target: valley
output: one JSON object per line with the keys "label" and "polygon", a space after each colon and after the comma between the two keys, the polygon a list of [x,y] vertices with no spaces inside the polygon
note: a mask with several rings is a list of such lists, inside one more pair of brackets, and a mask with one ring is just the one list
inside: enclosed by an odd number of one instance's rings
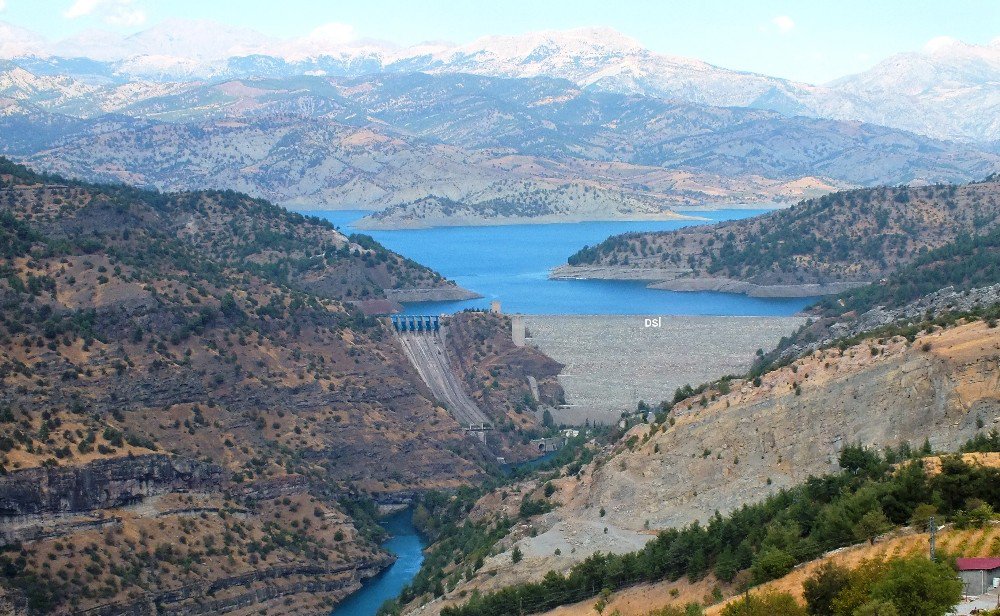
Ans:
{"label": "valley", "polygon": [[[487,454],[428,390],[386,325],[355,307],[385,296],[385,289],[459,290],[433,271],[389,251],[369,238],[341,235],[332,226],[235,193],[203,192],[166,194],[44,177],[0,160],[2,260],[0,342],[0,420],[9,430],[0,442],[0,528],[4,535],[4,593],[34,611],[130,611],[156,603],[189,613],[233,612],[252,604],[255,611],[325,611],[393,561],[378,548],[377,505],[405,504],[421,491],[456,488],[496,473],[496,454],[517,457],[539,422],[513,424]],[[519,378],[496,383],[494,396],[523,397],[532,366],[524,366]]]}
{"label": "valley", "polygon": [[[679,528],[795,487],[810,476],[838,473],[837,455],[845,446],[927,441],[934,450],[950,451],[999,420],[995,357],[1000,350],[992,325],[973,319],[892,332],[882,323],[952,310],[974,311],[997,302],[993,286],[955,300],[946,294],[877,321],[866,315],[845,347],[836,324],[852,317],[842,312],[808,323],[804,317],[660,317],[657,328],[645,327],[646,316],[524,315],[527,347],[513,344],[511,317],[470,311],[444,318],[441,342],[395,335],[360,309],[409,293],[475,294],[364,236],[343,234],[328,223],[224,192],[168,195],[70,182],[55,183],[8,164],[6,184],[12,262],[21,284],[8,280],[8,303],[26,293],[58,300],[50,315],[97,312],[75,342],[67,329],[35,359],[30,350],[10,355],[8,379],[20,395],[49,385],[37,375],[77,374],[59,382],[87,383],[82,417],[78,395],[62,387],[69,410],[22,426],[5,459],[9,494],[32,480],[31,468],[67,466],[108,473],[106,497],[72,504],[73,518],[55,518],[59,490],[17,504],[3,531],[34,546],[23,564],[32,571],[42,553],[74,542],[123,533],[154,534],[148,524],[196,513],[206,523],[185,528],[198,550],[192,574],[210,565],[214,517],[249,541],[285,543],[290,535],[331,547],[352,566],[312,562],[317,552],[303,552],[294,574],[282,555],[265,571],[248,547],[243,570],[230,564],[170,601],[232,612],[252,589],[266,610],[314,610],[339,602],[393,560],[378,547],[371,502],[394,507],[493,480],[497,455],[515,463],[533,457],[528,439],[554,432],[550,423],[580,426],[594,440],[568,452],[572,473],[544,470],[536,477],[502,480],[498,491],[481,491],[469,520],[489,521],[506,510],[521,522],[497,532],[475,574],[451,567],[443,598],[413,602],[404,612],[435,613],[475,591],[490,592],[569,569],[596,553],[627,554],[641,549],[662,529]],[[122,318],[166,324],[165,300],[195,314],[214,297],[218,313],[160,338],[145,327],[126,327],[113,347],[108,337]],[[920,251],[922,268],[942,280],[960,280],[942,271],[963,271],[937,255],[983,248],[975,242]],[[376,232],[393,246],[430,246],[421,234],[466,234],[461,228]],[[234,528],[226,519],[258,519],[266,506],[298,527]],[[956,188],[985,220],[994,184]],[[108,605],[164,599],[173,587],[141,596],[112,594],[114,573],[102,598]],[[315,311],[343,314],[342,355]],[[263,328],[281,306],[301,334]],[[291,397],[292,405],[256,411],[246,402],[273,400],[274,387]],[[160,238],[157,224],[178,230],[177,240],[157,239],[146,257],[137,234]],[[143,569],[143,563],[105,546],[98,558]],[[129,234],[103,234],[96,225],[130,216]],[[473,420],[494,426],[479,445],[463,428]],[[327,507],[323,525],[286,514]],[[797,208],[717,225],[759,224],[769,216],[798,214]],[[206,357],[188,340],[215,331]],[[269,366],[270,357],[299,367],[300,376]],[[696,221],[678,221],[675,234],[703,231]],[[142,273],[155,265],[158,282],[147,292]],[[290,295],[284,304],[258,299],[281,290]],[[228,264],[218,274],[197,259],[216,259]],[[239,280],[243,290],[226,299],[226,280]],[[966,223],[961,206],[951,209],[954,228]],[[972,284],[992,281],[991,269],[980,269]],[[172,242],[190,242],[201,250],[199,258]],[[947,190],[923,196],[928,211]],[[48,595],[29,600],[60,601],[57,582]],[[464,262],[475,260],[452,245],[449,254]],[[523,504],[538,499],[545,505],[540,515]],[[21,398],[7,396],[12,408],[30,409]],[[171,378],[143,379],[171,367]],[[106,256],[99,247],[108,241],[119,247]],[[27,365],[36,384],[17,377]],[[335,365],[352,361],[357,368],[341,373]],[[51,373],[50,362],[77,367]],[[811,339],[823,342],[806,350],[796,345]],[[126,411],[112,411],[123,397],[130,401]],[[62,249],[49,235],[75,242]],[[808,333],[823,324],[828,339]],[[197,460],[196,485],[186,469]]]}
{"label": "valley", "polygon": [[[441,569],[445,592],[415,598],[401,612],[416,614],[512,613],[491,602],[493,592],[505,606],[517,597],[534,597],[532,583],[554,588],[573,585],[581,567],[595,566],[596,553],[630,555],[666,531],[740,513],[747,506],[842,472],[843,451],[852,447],[906,451],[955,451],[997,426],[1000,416],[1000,383],[996,382],[997,358],[995,259],[986,256],[994,240],[990,212],[996,193],[995,182],[911,192],[917,206],[907,216],[946,207],[956,227],[975,212],[979,237],[956,232],[955,241],[908,255],[900,251],[887,279],[873,285],[862,284],[810,309],[811,320],[790,321],[774,353],[762,348],[748,371],[753,342],[742,359],[706,378],[704,386],[670,389],[662,382],[659,395],[637,404],[637,393],[608,407],[637,405],[637,413],[621,413],[626,430],[593,451],[593,462],[578,463],[480,499],[473,519],[485,519],[538,501],[542,511],[497,540],[489,556],[470,569],[471,560]],[[525,316],[528,339],[568,366],[560,377],[568,398],[592,390],[591,399],[604,401],[626,389],[643,387],[642,361],[661,368],[692,346],[724,364],[724,353],[705,343],[713,339],[683,318],[666,319],[680,346],[653,342],[641,333],[636,317],[620,319],[633,325],[622,348],[613,347],[615,321],[606,317],[535,317]],[[644,616],[655,604],[716,603],[733,588],[729,582],[690,576],[691,584],[629,587],[637,580],[609,582],[610,588],[626,587],[608,603]],[[825,219],[822,208],[795,212],[797,208],[716,227],[755,223],[784,214],[804,216],[812,227]],[[611,361],[615,367],[575,363],[591,338],[595,343],[592,359]],[[552,612],[593,611],[598,591],[572,590],[588,600],[575,607]],[[734,328],[706,318],[706,327],[718,327],[719,340],[731,351]],[[625,380],[603,388],[600,374],[628,374]],[[552,590],[544,605],[558,605],[568,591]],[[897,235],[891,228],[868,236],[875,243]],[[835,253],[812,265],[818,269],[836,265]],[[668,237],[713,228],[694,226],[667,233]],[[689,350],[684,356],[697,366],[708,366]],[[623,356],[638,362],[621,371]],[[760,336],[760,322],[746,328]],[[573,381],[577,370],[585,390]],[[850,309],[870,307],[863,315]]]}
{"label": "valley", "polygon": [[154,3],[149,0],[0,1],[0,614],[15,616],[301,615],[312,616],[992,616],[1000,570],[1000,255],[1000,7],[985,3],[869,3],[823,4],[527,2],[469,3]]}

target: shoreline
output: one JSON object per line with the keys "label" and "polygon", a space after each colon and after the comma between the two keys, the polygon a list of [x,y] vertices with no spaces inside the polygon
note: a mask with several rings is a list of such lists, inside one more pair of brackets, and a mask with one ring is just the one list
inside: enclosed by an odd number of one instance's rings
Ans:
{"label": "shoreline", "polygon": [[418,219],[392,219],[385,221],[372,218],[384,210],[355,207],[308,207],[284,205],[288,209],[304,215],[318,215],[324,212],[363,212],[363,215],[350,223],[354,231],[396,231],[444,228],[547,225],[552,224],[609,223],[664,221],[712,221],[699,214],[728,210],[762,210],[768,212],[786,209],[794,204],[789,202],[742,203],[718,203],[684,206],[663,213],[598,216],[556,214],[532,217],[485,217],[471,216],[433,217]]}
{"label": "shoreline", "polygon": [[348,301],[367,315],[381,315],[402,313],[405,309],[404,303],[460,301],[484,298],[484,296],[459,286],[455,285],[449,287],[431,288],[391,289],[385,291],[385,298],[374,298],[363,300]]}
{"label": "shoreline", "polygon": [[456,285],[452,287],[432,288],[388,289],[384,291],[388,300],[403,303],[435,302],[446,301],[460,301],[484,298],[483,295]]}
{"label": "shoreline", "polygon": [[[551,215],[535,217],[504,217],[488,218],[466,217],[430,218],[425,219],[400,221],[389,223],[370,218],[368,214],[351,224],[354,229],[362,231],[393,231],[416,230],[437,228],[476,227],[519,226],[550,224],[569,224],[599,222],[637,222],[660,221],[709,221],[710,219],[698,216],[671,212],[667,214],[633,215],[620,217],[596,217]],[[715,211],[707,208],[702,211]],[[749,208],[734,208],[735,209],[757,209]]]}
{"label": "shoreline", "polygon": [[741,280],[726,278],[700,277],[685,277],[691,272],[681,269],[651,268],[622,268],[610,266],[582,266],[560,265],[549,271],[549,280],[614,280],[647,282],[646,288],[679,292],[699,292],[704,291],[730,293],[762,298],[800,298],[838,294],[871,283],[864,281],[762,285]]}

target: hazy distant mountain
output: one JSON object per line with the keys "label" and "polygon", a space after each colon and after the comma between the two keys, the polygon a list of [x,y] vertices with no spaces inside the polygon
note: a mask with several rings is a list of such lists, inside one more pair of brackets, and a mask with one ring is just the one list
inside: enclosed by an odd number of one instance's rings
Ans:
{"label": "hazy distant mountain", "polygon": [[429,195],[464,203],[515,203],[534,194],[539,202],[565,201],[568,208],[550,208],[567,216],[593,216],[603,202],[611,212],[632,209],[640,216],[707,203],[789,201],[843,187],[887,183],[931,183],[984,177],[1000,165],[1000,156],[875,125],[782,115],[771,111],[709,106],[579,88],[568,81],[548,78],[504,79],[469,75],[381,74],[356,78],[298,77],[185,84],[141,83],[93,87],[60,77],[27,76],[17,67],[0,75],[3,95],[14,101],[0,117],[0,130],[9,138],[0,147],[40,168],[92,179],[120,181],[169,189],[232,188],[295,206],[382,208],[410,203]]}
{"label": "hazy distant mountain", "polygon": [[[792,201],[840,188],[880,184],[958,182],[982,178],[1000,168],[1000,159],[990,145],[964,145],[930,138],[917,133],[984,141],[997,134],[996,46],[975,47],[948,41],[822,88],[718,67],[700,61],[656,54],[611,29],[588,29],[486,38],[461,46],[433,44],[400,49],[381,42],[351,40],[350,33],[329,25],[295,41],[271,39],[248,29],[173,20],[127,37],[97,32],[50,44],[12,25],[0,25],[9,36],[0,48],[10,59],[0,61],[0,150],[41,168],[88,179],[111,180],[168,189],[233,188],[293,206],[396,208],[395,220],[416,220],[415,203],[436,216],[454,210],[470,221],[479,215],[599,217],[602,210],[613,216],[660,216],[671,208],[716,203]],[[913,133],[885,127],[902,123]]]}
{"label": "hazy distant mountain", "polygon": [[[582,88],[675,99],[715,106],[735,106],[768,109],[787,114],[863,121],[910,130],[938,138],[988,142],[1000,140],[1000,39],[982,47],[948,40],[935,40],[922,51],[893,56],[868,71],[819,86],[714,66],[699,60],[659,54],[643,48],[639,42],[611,29],[599,28],[540,32],[517,36],[489,36],[464,45],[430,44],[401,48],[382,41],[354,40],[342,26],[328,25],[298,39],[276,40],[251,30],[198,21],[171,20],[129,36],[95,32],[49,45],[26,30],[0,23],[0,58],[12,58],[36,74],[71,73],[90,81],[97,77],[127,81],[144,80],[167,81],[233,78],[286,77],[300,75],[355,76],[383,72],[467,73],[503,77],[550,77],[568,79]],[[66,58],[90,58],[90,63],[68,62]]]}
{"label": "hazy distant mountain", "polygon": [[46,49],[46,43],[44,39],[31,31],[0,20],[0,58],[11,58],[51,55]]}
{"label": "hazy distant mountain", "polygon": [[490,36],[462,46],[441,50],[436,53],[396,60],[386,66],[388,70],[399,68],[429,72],[459,72],[506,77],[524,77],[545,76],[567,79],[581,86],[614,92],[671,98],[716,106],[747,106],[766,92],[773,90],[803,94],[809,90],[809,86],[762,75],[725,69],[694,59],[657,54],[642,47],[637,41],[608,28],[590,28],[565,31],[550,31],[517,36]]}
{"label": "hazy distant mountain", "polygon": [[894,126],[937,137],[987,141],[1000,140],[1000,37],[988,45],[978,46],[944,38],[934,40],[919,52],[899,54],[880,63],[868,71],[840,79],[828,85],[832,90],[841,95],[839,100],[825,100],[819,97],[811,103],[813,113],[830,117],[849,117],[875,123]]}

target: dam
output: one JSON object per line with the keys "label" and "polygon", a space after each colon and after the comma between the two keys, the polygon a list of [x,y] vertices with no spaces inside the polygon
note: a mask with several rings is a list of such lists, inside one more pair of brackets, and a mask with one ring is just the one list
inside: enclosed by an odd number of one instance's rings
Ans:
{"label": "dam", "polygon": [[791,334],[807,320],[803,317],[714,317],[658,315],[654,317],[623,315],[525,315],[526,342],[566,366],[559,377],[568,405],[552,411],[557,423],[581,425],[588,421],[609,424],[618,420],[622,411],[634,411],[640,399],[652,405],[672,398],[676,389],[686,384],[695,386],[728,374],[743,374],[751,367],[758,348],[773,348],[783,336]]}

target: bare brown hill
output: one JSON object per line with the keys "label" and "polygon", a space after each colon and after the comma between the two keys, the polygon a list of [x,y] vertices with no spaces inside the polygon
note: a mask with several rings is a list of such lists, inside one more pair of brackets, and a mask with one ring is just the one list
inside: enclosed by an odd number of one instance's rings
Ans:
{"label": "bare brown hill", "polygon": [[350,305],[357,298],[384,297],[384,289],[456,289],[433,272],[388,251],[367,238],[347,238],[325,224],[234,193],[206,192],[167,195],[115,186],[96,186],[40,176],[4,162],[0,169],[0,507],[0,584],[22,605],[41,612],[123,612],[155,606],[193,614],[241,611],[321,613],[392,560],[377,547],[365,498],[397,503],[417,490],[456,487],[482,477],[489,459],[443,407],[436,405],[386,326]]}

